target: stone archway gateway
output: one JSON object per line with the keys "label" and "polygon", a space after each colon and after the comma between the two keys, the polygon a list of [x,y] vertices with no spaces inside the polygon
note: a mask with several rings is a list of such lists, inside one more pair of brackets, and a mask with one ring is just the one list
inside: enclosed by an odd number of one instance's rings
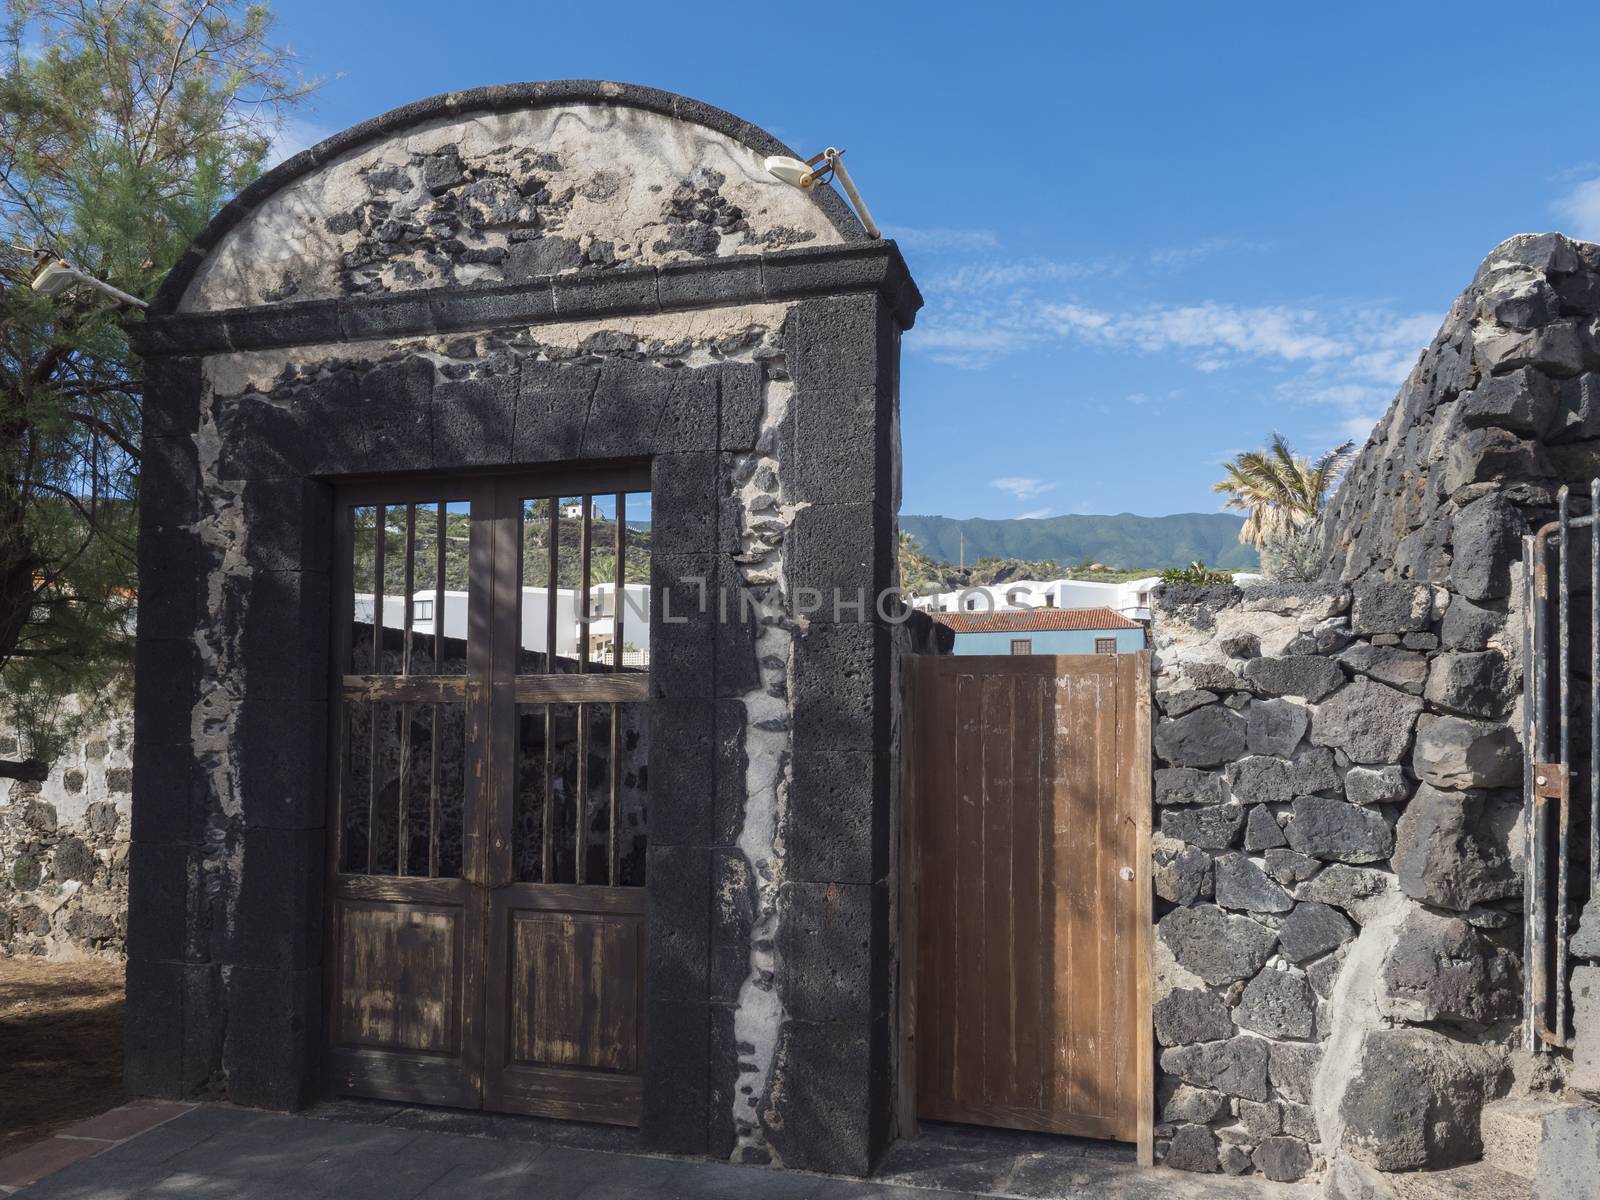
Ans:
{"label": "stone archway gateway", "polygon": [[[439,96],[374,119],[285,162],[226,207],[174,270],[135,335],[147,369],[127,1076],[134,1091],[290,1109],[327,1089],[638,1123],[647,1147],[864,1173],[891,1134],[893,976],[889,892],[896,633],[870,601],[893,580],[898,479],[898,341],[921,301],[893,244],[870,239],[831,190],[806,195],[765,174],[763,157],[789,151],[758,129],[684,97],[624,85],[565,81]],[[649,613],[616,629],[618,602],[638,590]],[[845,599],[796,616],[799,595]]]}

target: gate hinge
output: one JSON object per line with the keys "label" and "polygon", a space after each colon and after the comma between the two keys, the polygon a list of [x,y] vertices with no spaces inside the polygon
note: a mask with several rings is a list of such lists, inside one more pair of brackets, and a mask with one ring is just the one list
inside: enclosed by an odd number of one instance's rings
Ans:
{"label": "gate hinge", "polygon": [[1560,762],[1535,763],[1534,770],[1535,796],[1542,799],[1552,799],[1567,800],[1569,793],[1568,788],[1569,774],[1567,766]]}

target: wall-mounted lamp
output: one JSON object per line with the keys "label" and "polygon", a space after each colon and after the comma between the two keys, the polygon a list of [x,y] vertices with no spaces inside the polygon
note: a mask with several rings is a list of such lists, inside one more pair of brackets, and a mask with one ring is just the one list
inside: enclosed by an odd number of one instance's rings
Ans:
{"label": "wall-mounted lamp", "polygon": [[825,151],[805,161],[787,156],[769,156],[765,161],[766,171],[782,182],[809,192],[819,183],[836,177],[854,207],[865,230],[871,238],[881,238],[881,233],[842,162],[843,151],[829,146]]}
{"label": "wall-mounted lamp", "polygon": [[125,304],[146,308],[146,302],[70,266],[65,260],[57,259],[45,264],[32,279],[32,289],[47,296],[54,297],[80,286],[91,287]]}

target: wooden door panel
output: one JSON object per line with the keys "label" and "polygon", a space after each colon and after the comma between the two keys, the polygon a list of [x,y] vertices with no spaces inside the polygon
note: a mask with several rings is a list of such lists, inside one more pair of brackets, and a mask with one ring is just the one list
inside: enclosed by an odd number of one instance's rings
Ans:
{"label": "wooden door panel", "polygon": [[357,877],[337,881],[331,902],[335,961],[330,1009],[330,1079],[333,1090],[388,1099],[477,1106],[479,1090],[481,1025],[474,999],[479,993],[481,973],[470,950],[482,933],[482,910],[477,891],[460,880],[410,880]]}
{"label": "wooden door panel", "polygon": [[[627,524],[624,492],[648,487],[648,467],[441,482],[376,482],[342,489],[335,529],[335,616],[332,643],[336,752],[332,757],[326,976],[328,1073],[333,1090],[375,1097],[634,1124],[638,1121],[644,895],[642,883],[644,812],[639,722],[623,715],[649,696],[648,678],[626,651],[628,568],[640,546]],[[560,623],[594,615],[591,523],[606,516],[589,491],[611,492],[609,647]],[[516,808],[525,783],[540,803],[537,882],[518,873],[517,838],[527,832]],[[520,740],[518,705],[544,705],[542,763],[534,764]],[[523,574],[529,532],[546,537],[543,580]],[[551,714],[566,708],[577,714],[575,745],[557,748]],[[557,839],[570,841],[568,881],[554,883]],[[580,499],[580,514],[563,534],[562,496]],[[547,614],[539,631],[521,619],[525,598]],[[575,778],[553,771],[557,749],[570,752]],[[624,802],[623,749],[634,755]],[[576,569],[561,553],[578,548]]]}
{"label": "wooden door panel", "polygon": [[918,1116],[1148,1143],[1151,1074],[1148,1001],[1148,851],[1148,655],[913,659],[908,777],[912,818],[910,907],[915,920],[914,1049]]}
{"label": "wooden door panel", "polygon": [[636,1125],[639,1111],[640,1006],[643,953],[644,894],[642,889],[562,885],[517,884],[496,890],[491,897],[489,991],[497,1000],[489,1015],[486,1097],[489,1106],[541,1115]]}

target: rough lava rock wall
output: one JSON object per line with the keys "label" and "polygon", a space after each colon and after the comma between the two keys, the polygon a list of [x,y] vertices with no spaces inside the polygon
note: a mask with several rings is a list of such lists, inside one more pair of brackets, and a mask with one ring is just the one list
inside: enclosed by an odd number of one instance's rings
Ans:
{"label": "rough lava rock wall", "polygon": [[1509,645],[1462,634],[1450,617],[1457,600],[1445,588],[1376,580],[1355,584],[1161,589],[1154,600],[1157,938],[1156,1033],[1160,1048],[1159,1145],[1171,1167],[1295,1180],[1338,1157],[1363,1170],[1397,1171],[1457,1164],[1478,1156],[1478,1109],[1499,1087],[1519,1010],[1521,749],[1505,724],[1517,691],[1518,667]]}
{"label": "rough lava rock wall", "polygon": [[[125,951],[131,792],[131,713],[113,710],[94,723],[40,782],[11,781],[0,801],[0,955],[30,955],[58,959],[93,957],[120,959]],[[9,738],[15,751],[13,735],[0,733],[0,751],[4,751]]]}
{"label": "rough lava rock wall", "polygon": [[1600,470],[1600,246],[1545,234],[1514,236],[1488,254],[1356,459],[1323,518],[1327,571],[1344,580],[1378,577],[1438,582],[1466,601],[1452,619],[1454,629],[1491,628],[1504,615],[1513,584],[1512,564],[1521,559],[1519,537],[1554,516],[1555,490],[1564,482],[1574,487],[1574,512],[1587,511],[1588,483]]}

